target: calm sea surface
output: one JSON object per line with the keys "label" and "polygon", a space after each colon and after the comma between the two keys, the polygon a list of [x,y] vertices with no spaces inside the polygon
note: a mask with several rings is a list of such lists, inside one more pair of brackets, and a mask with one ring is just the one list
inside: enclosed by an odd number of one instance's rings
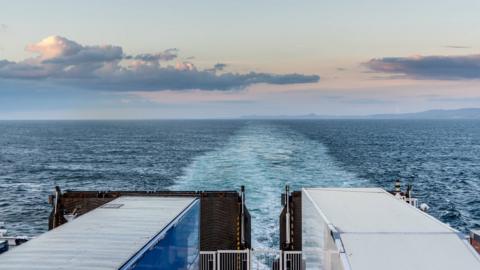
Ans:
{"label": "calm sea surface", "polygon": [[454,120],[443,121],[435,120],[288,120],[282,121],[244,120],[204,120],[196,121],[0,121],[0,218],[14,234],[35,235],[47,230],[47,219],[50,209],[46,199],[56,184],[64,189],[99,190],[131,189],[144,190],[239,189],[241,184],[247,187],[247,203],[253,218],[253,238],[256,246],[274,246],[278,240],[276,225],[280,208],[280,194],[286,182],[295,189],[304,186],[377,186],[390,189],[397,178],[414,185],[414,193],[421,201],[430,204],[432,215],[462,231],[480,226],[480,121]]}

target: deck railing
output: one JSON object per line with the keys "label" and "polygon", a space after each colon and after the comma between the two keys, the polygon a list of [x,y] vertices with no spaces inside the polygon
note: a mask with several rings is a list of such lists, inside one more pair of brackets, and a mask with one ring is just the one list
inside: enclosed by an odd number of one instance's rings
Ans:
{"label": "deck railing", "polygon": [[248,249],[244,250],[230,250],[208,251],[200,251],[200,270],[304,270],[305,268],[302,253],[301,251],[285,251],[269,249]]}
{"label": "deck railing", "polygon": [[218,250],[217,253],[217,268],[213,270],[223,269],[224,270],[250,270],[250,250]]}
{"label": "deck railing", "polygon": [[305,269],[304,264],[302,257],[302,252],[300,251],[284,251],[283,254],[283,270],[303,270]]}
{"label": "deck railing", "polygon": [[215,251],[201,251],[200,254],[200,265],[199,269],[204,270],[215,270],[217,266],[216,262],[217,256],[217,252]]}

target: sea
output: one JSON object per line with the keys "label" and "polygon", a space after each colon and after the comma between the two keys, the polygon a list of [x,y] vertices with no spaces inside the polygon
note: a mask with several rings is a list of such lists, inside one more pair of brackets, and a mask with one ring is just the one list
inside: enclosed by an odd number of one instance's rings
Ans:
{"label": "sea", "polygon": [[46,200],[57,184],[64,190],[238,190],[242,184],[246,187],[247,205],[252,217],[252,240],[255,247],[276,247],[279,239],[277,222],[281,207],[280,195],[287,184],[295,191],[303,187],[380,187],[391,190],[397,178],[405,185],[412,184],[415,197],[430,206],[429,214],[463,232],[480,227],[480,121],[476,120],[245,120],[156,120],[134,121],[0,121],[0,220],[5,223],[11,234],[34,236],[46,231],[48,217],[51,207]]}

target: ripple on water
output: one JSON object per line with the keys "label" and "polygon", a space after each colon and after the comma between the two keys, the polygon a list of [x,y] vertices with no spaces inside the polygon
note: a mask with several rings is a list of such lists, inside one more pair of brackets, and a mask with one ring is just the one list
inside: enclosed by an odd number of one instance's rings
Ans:
{"label": "ripple on water", "polygon": [[480,141],[480,121],[449,121],[322,120],[302,121],[223,121],[68,121],[0,122],[0,221],[6,221],[13,233],[32,235],[45,231],[50,208],[46,199],[56,184],[65,189],[102,190],[135,189],[231,189],[246,185],[249,205],[254,221],[254,238],[258,246],[273,246],[278,240],[275,223],[279,212],[279,195],[285,183],[297,188],[304,186],[357,186],[374,185],[390,189],[395,178],[413,183],[415,195],[431,206],[431,214],[463,231],[480,226]]}
{"label": "ripple on water", "polygon": [[47,198],[56,184],[65,189],[90,190],[149,189],[164,189],[171,185],[176,177],[182,173],[182,168],[188,165],[193,157],[221,146],[231,135],[234,131],[243,125],[243,121],[217,121],[30,121],[0,121],[0,221],[4,221],[13,234],[33,235],[46,231],[50,207],[47,203]]}

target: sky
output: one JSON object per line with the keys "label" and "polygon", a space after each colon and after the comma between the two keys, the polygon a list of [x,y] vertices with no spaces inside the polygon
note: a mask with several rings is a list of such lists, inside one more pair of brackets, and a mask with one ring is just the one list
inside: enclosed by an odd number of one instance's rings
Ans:
{"label": "sky", "polygon": [[0,1],[0,119],[123,119],[228,118],[255,115],[364,115],[382,113],[403,113],[437,109],[450,109],[480,107],[480,0],[410,1],[339,0],[335,1],[248,1],[124,1],[120,0],[84,1]]}

